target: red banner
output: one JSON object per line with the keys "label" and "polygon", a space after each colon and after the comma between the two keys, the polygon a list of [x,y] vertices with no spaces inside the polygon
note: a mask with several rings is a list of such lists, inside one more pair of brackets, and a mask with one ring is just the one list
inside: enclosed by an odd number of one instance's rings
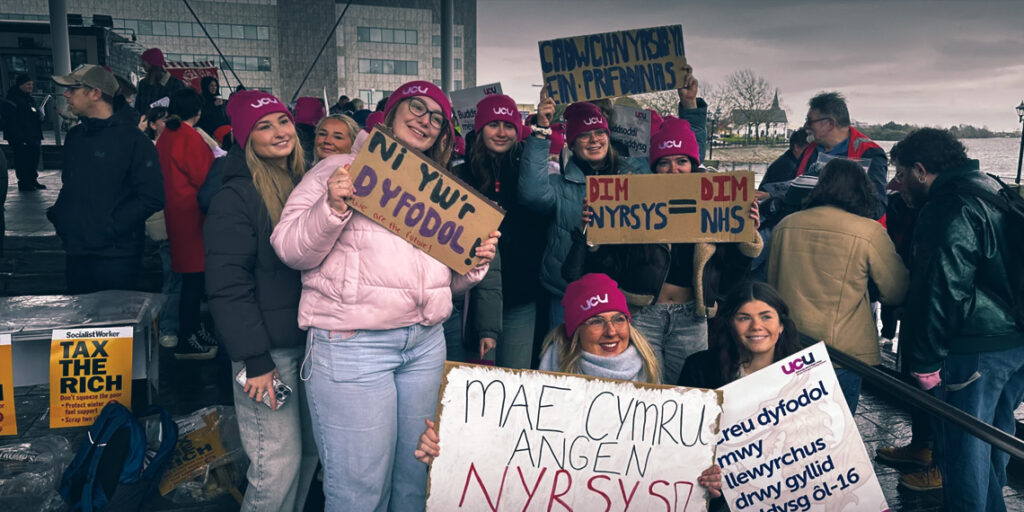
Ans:
{"label": "red banner", "polygon": [[201,93],[201,80],[205,77],[213,77],[219,80],[218,70],[214,61],[201,61],[199,62],[167,62],[166,68],[169,73]]}

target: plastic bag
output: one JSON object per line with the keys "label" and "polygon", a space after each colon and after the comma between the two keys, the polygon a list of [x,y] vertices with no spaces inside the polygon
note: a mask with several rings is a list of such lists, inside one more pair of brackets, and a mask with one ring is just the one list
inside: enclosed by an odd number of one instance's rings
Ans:
{"label": "plastic bag", "polygon": [[242,497],[239,487],[245,478],[248,460],[242,448],[234,407],[228,406],[213,406],[200,409],[188,415],[175,420],[179,427],[179,437],[171,463],[159,485],[159,492],[166,498],[178,504],[190,504],[208,501],[221,494],[231,493],[240,504]]}
{"label": "plastic bag", "polygon": [[62,475],[74,455],[67,437],[51,435],[21,443],[0,446],[0,500],[5,510],[46,511],[54,511],[62,509],[63,502],[57,489]]}

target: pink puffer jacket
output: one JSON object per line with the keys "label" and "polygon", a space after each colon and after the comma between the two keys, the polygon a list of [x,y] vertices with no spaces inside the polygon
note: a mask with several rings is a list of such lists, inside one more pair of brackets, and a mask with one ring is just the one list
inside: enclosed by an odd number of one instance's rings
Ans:
{"label": "pink puffer jacket", "polygon": [[462,277],[405,240],[351,209],[341,216],[333,214],[327,202],[327,180],[339,166],[351,163],[369,134],[361,132],[353,145],[352,154],[327,157],[312,168],[290,195],[270,240],[277,254],[286,265],[301,271],[303,288],[299,308],[299,327],[344,331],[393,329],[417,324],[434,325],[447,319],[452,309],[452,295],[467,290],[482,279],[488,266],[477,267]]}

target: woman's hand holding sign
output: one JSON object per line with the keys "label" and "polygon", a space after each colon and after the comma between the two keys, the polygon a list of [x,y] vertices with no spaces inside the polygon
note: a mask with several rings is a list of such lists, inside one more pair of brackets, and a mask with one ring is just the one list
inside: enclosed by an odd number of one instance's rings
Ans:
{"label": "woman's hand holding sign", "polygon": [[680,100],[681,106],[685,109],[692,109],[697,108],[698,84],[698,80],[693,76],[691,66],[686,66],[686,75],[681,87],[677,90]]}
{"label": "woman's hand holding sign", "polygon": [[477,265],[479,267],[490,263],[496,253],[498,240],[502,234],[498,231],[494,231],[489,234],[489,238],[476,248],[474,255],[481,259]]}
{"label": "woman's hand holding sign", "polygon": [[336,171],[328,178],[327,197],[328,204],[334,214],[340,216],[346,213],[348,206],[344,200],[353,196],[354,190],[348,171],[349,164],[338,167]]}

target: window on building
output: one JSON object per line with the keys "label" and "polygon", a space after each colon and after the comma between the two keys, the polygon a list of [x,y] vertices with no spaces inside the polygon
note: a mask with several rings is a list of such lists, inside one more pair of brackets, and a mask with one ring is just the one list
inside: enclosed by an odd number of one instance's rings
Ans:
{"label": "window on building", "polygon": [[433,57],[432,60],[432,69],[440,69],[441,67],[441,59],[438,57]]}
{"label": "window on building", "polygon": [[418,45],[418,35],[417,31],[413,30],[405,30],[405,36],[406,44],[414,45]]}
{"label": "window on building", "polygon": [[153,35],[153,23],[150,21],[138,20],[138,27],[137,31],[139,35]]}
{"label": "window on building", "polygon": [[439,35],[433,35],[431,41],[431,45],[434,46],[441,46],[441,36]]}
{"label": "window on building", "polygon": [[439,80],[432,80],[432,83],[437,86],[440,87],[441,87],[441,81]]}
{"label": "window on building", "polygon": [[454,58],[454,69],[459,70],[463,69],[462,68],[462,60],[458,58]]}
{"label": "window on building", "polygon": [[462,80],[455,80],[454,83],[455,84],[454,87],[455,90],[460,90],[463,88],[462,83],[463,83]]}
{"label": "window on building", "polygon": [[159,21],[155,21],[152,23],[153,31],[153,35],[158,36],[162,36],[166,35],[166,26],[165,22]]}
{"label": "window on building", "polygon": [[371,28],[369,32],[370,36],[370,41],[375,42],[381,42],[382,38],[381,29],[377,28]]}
{"label": "window on building", "polygon": [[232,37],[236,39],[244,39],[245,35],[244,31],[244,27],[241,25],[232,25]]}
{"label": "window on building", "polygon": [[258,26],[257,29],[258,39],[263,40],[269,39],[269,27],[265,26]]}
{"label": "window on building", "polygon": [[179,28],[178,23],[174,22],[166,22],[166,36],[177,37],[179,36]]}
{"label": "window on building", "polygon": [[369,31],[370,31],[369,27],[357,27],[357,40],[361,42],[369,41]]}
{"label": "window on building", "polygon": [[455,48],[461,48],[462,46],[462,40],[461,36],[454,36],[454,43],[453,43]]}
{"label": "window on building", "polygon": [[414,61],[391,60],[373,59],[358,59],[358,69],[360,73],[377,74],[414,75],[418,74],[418,63]]}
{"label": "window on building", "polygon": [[246,39],[258,39],[257,26],[251,25],[244,25],[244,34]]}
{"label": "window on building", "polygon": [[271,65],[271,61],[269,57],[258,57],[258,71],[272,71]]}
{"label": "window on building", "polygon": [[[184,37],[193,37],[192,26],[194,24],[188,23],[178,23],[179,36]],[[201,36],[201,31],[199,35]]]}

